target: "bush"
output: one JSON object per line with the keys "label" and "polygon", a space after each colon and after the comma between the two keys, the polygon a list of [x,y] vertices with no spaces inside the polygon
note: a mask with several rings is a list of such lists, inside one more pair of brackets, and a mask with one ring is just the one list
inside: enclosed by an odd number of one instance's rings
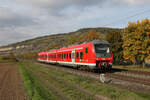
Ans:
{"label": "bush", "polygon": [[16,57],[13,53],[11,53],[6,56],[1,57],[1,60],[7,60],[14,61],[18,61]]}

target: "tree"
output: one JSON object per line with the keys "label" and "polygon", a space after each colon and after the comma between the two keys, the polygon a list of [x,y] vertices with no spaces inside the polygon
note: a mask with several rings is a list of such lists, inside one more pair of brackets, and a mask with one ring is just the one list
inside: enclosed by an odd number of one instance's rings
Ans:
{"label": "tree", "polygon": [[107,40],[111,45],[114,56],[114,62],[119,62],[123,60],[123,52],[122,43],[123,45],[122,35],[121,31],[113,31],[111,32],[107,34],[106,33],[105,40]]}
{"label": "tree", "polygon": [[89,30],[88,34],[86,34],[82,37],[81,41],[86,41],[99,40],[101,39],[99,34],[93,29],[92,29],[90,30]]}
{"label": "tree", "polygon": [[79,42],[79,38],[81,38],[77,35],[72,35],[68,37],[68,41],[67,45],[71,45],[77,42]]}
{"label": "tree", "polygon": [[127,25],[129,26],[124,29],[123,42],[123,55],[125,56],[123,56],[125,60],[129,60],[133,62],[134,63],[143,63],[143,67],[145,63],[145,59],[149,58],[150,56],[150,21],[149,19],[145,19],[140,22],[141,21],[137,21],[137,23],[130,23]]}
{"label": "tree", "polygon": [[14,61],[18,61],[14,53],[11,53],[7,55],[2,57],[2,60],[7,60]]}
{"label": "tree", "polygon": [[69,36],[68,39],[68,43],[66,44],[71,45],[77,43],[83,42],[86,41],[98,40],[102,39],[99,37],[101,37],[99,33],[98,33],[93,29],[92,29],[87,32],[89,33],[83,34],[77,34],[73,35],[75,34]]}

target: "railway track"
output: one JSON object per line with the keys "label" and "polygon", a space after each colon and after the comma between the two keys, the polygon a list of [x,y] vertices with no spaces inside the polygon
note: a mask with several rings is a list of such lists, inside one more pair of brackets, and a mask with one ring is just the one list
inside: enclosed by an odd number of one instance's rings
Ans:
{"label": "railway track", "polygon": [[[27,68],[26,66],[26,68],[31,72],[35,75],[35,76],[39,78],[39,80],[51,90],[53,90],[54,93],[58,95],[56,96],[58,96],[63,100],[69,100],[69,98],[65,97],[63,93],[59,91],[57,91],[59,90],[54,87],[56,86],[54,86],[51,84],[50,84],[44,80],[49,80],[42,77],[41,76],[42,74],[55,79],[60,81],[68,86],[73,89],[74,89],[79,92],[87,94],[88,96],[91,95],[93,99],[91,100],[111,100],[109,98],[96,94],[89,91],[85,89],[84,89],[81,87],[68,81],[65,81],[58,77],[54,75],[50,74],[49,73],[44,71],[38,70],[34,71],[36,70],[32,69],[32,67]],[[88,97],[87,98],[88,100]]]}
{"label": "railway track", "polygon": [[130,70],[119,70],[114,68],[110,73],[119,74],[120,75],[132,77],[137,78],[148,80],[150,80],[150,72],[134,71]]}
{"label": "railway track", "polygon": [[133,71],[123,70],[113,69],[112,71],[108,72],[104,72],[98,73],[90,72],[82,70],[78,70],[71,68],[64,67],[57,65],[51,65],[39,63],[43,65],[44,65],[44,66],[49,68],[53,68],[57,70],[62,70],[62,71],[71,73],[76,75],[85,76],[95,79],[99,81],[100,81],[100,75],[103,74],[104,78],[105,78],[104,83],[110,84],[119,87],[131,90],[132,91],[137,92],[150,93],[150,73],[148,72],[141,72]]}

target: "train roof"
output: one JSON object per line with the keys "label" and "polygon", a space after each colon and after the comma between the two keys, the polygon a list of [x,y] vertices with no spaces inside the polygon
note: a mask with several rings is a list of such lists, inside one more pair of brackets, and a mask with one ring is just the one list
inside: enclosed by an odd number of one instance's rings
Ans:
{"label": "train roof", "polygon": [[93,40],[92,43],[95,44],[109,44],[107,41],[103,40]]}
{"label": "train roof", "polygon": [[103,40],[92,40],[94,41],[81,42],[83,43],[76,44],[66,47],[65,47],[58,49],[53,49],[46,52],[41,52],[38,54],[50,53],[54,53],[58,51],[66,50],[67,49],[71,49],[83,47],[87,47],[90,43],[95,44],[109,44],[107,41]]}

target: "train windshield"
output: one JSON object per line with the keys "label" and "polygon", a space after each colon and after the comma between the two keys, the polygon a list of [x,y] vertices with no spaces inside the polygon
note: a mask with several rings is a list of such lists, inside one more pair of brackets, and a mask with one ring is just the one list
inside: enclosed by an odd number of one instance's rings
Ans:
{"label": "train windshield", "polygon": [[95,44],[95,48],[96,56],[99,57],[110,57],[111,55],[110,45],[108,44]]}

